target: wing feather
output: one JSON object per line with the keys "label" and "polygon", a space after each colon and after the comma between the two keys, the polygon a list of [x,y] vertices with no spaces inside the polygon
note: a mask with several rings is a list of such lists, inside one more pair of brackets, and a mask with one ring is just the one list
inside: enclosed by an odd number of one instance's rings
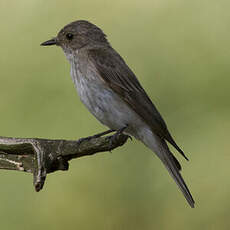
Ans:
{"label": "wing feather", "polygon": [[115,92],[138,114],[142,119],[145,122],[151,127],[152,131],[156,134],[161,138],[167,140],[171,144],[188,160],[183,151],[179,147],[174,140],[168,130],[166,124],[158,111],[139,82],[135,75],[127,65],[120,55],[116,51],[110,47],[108,48],[100,48],[90,49],[88,52],[88,56],[89,60],[93,63],[100,75],[103,79],[109,86]]}

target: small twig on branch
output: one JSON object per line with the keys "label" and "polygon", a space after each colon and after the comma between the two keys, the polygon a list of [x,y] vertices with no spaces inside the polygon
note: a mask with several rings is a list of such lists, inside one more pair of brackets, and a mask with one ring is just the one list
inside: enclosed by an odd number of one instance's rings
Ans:
{"label": "small twig on branch", "polygon": [[[0,137],[0,169],[16,170],[33,173],[34,177],[33,183],[36,191],[40,191],[44,184],[47,174],[59,170],[68,170],[69,166],[68,161],[72,159],[95,154],[101,152],[110,151],[123,145],[129,137],[123,134],[118,134],[114,141],[113,135],[109,136],[105,136],[97,135],[77,140],[54,140],[35,138],[22,138]],[[103,132],[102,135],[107,134],[112,131]]]}

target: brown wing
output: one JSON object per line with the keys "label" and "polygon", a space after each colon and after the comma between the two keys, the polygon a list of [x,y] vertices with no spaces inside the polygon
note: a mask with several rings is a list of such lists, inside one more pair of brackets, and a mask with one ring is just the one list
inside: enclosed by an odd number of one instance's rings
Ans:
{"label": "brown wing", "polygon": [[102,48],[92,49],[88,51],[89,60],[93,63],[100,75],[109,86],[115,92],[137,113],[142,119],[145,122],[151,127],[152,131],[163,139],[165,139],[171,144],[188,160],[188,159],[183,152],[178,146],[175,142],[170,134],[164,121],[160,114],[142,87],[134,74],[126,64],[119,54],[114,50],[110,47]]}

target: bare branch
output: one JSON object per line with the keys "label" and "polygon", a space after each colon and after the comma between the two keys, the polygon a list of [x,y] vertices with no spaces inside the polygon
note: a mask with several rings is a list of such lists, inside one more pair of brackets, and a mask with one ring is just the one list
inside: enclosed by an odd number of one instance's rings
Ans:
{"label": "bare branch", "polygon": [[22,138],[0,137],[0,169],[17,170],[25,172],[33,173],[34,177],[34,181],[33,181],[36,191],[40,191],[44,184],[47,174],[59,170],[68,170],[69,166],[68,161],[75,158],[92,155],[101,152],[110,151],[124,144],[127,140],[128,136],[121,134],[109,136],[101,136],[113,131],[109,130],[101,134],[77,140],[55,140],[35,138]]}

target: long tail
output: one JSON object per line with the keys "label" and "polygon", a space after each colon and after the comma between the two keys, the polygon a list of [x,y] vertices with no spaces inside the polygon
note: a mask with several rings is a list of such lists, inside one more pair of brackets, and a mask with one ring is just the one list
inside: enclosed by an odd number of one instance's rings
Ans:
{"label": "long tail", "polygon": [[192,208],[194,208],[195,203],[191,194],[181,175],[179,171],[180,171],[181,168],[179,163],[177,160],[170,151],[168,147],[166,142],[157,136],[154,135],[154,140],[148,141],[150,139],[148,138],[142,141],[153,151],[154,151],[161,160],[172,177],[182,192],[187,201]]}

